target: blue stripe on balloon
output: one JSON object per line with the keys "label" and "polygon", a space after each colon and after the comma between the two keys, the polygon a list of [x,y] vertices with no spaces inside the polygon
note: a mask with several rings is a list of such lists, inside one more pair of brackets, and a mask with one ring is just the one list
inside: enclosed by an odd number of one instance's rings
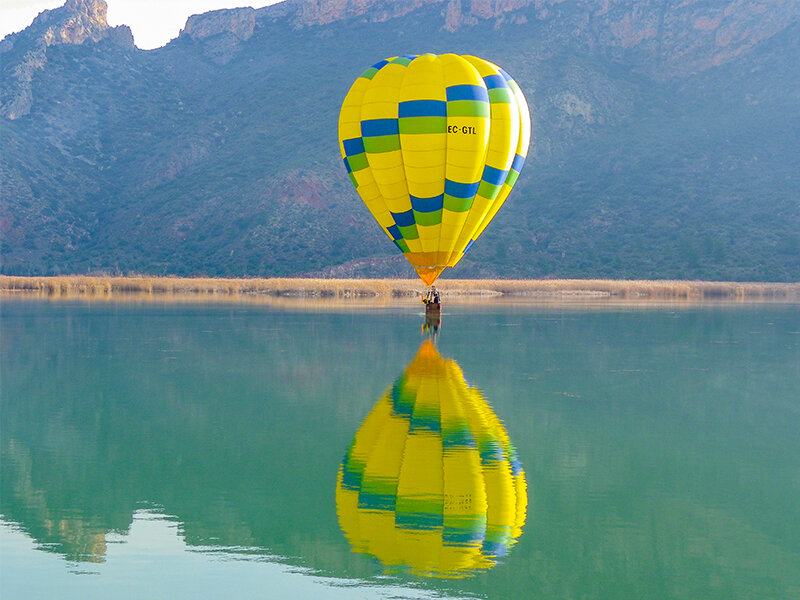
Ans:
{"label": "blue stripe on balloon", "polygon": [[481,553],[486,556],[497,557],[501,557],[505,556],[507,552],[507,548],[505,544],[497,542],[490,542],[485,540],[483,544],[482,543]]}
{"label": "blue stripe on balloon", "polygon": [[443,523],[443,515],[435,513],[407,512],[396,511],[395,516],[395,523],[396,527],[401,529],[422,531],[427,530],[432,530],[441,528]]}
{"label": "blue stripe on balloon", "polygon": [[452,546],[470,546],[483,541],[482,531],[468,531],[456,530],[445,526],[442,532],[442,538],[445,545]]}
{"label": "blue stripe on balloon", "polygon": [[410,418],[413,411],[415,400],[413,393],[406,389],[406,381],[403,376],[396,381],[391,390],[392,408],[395,415],[401,417]]}
{"label": "blue stripe on balloon", "polygon": [[471,431],[465,427],[463,428],[453,428],[442,431],[442,444],[443,448],[453,449],[454,448],[476,448],[476,443]]}
{"label": "blue stripe on balloon", "polygon": [[490,463],[503,462],[505,459],[501,446],[496,440],[487,440],[489,441],[479,442],[478,449],[482,464],[486,465]]}
{"label": "blue stripe on balloon", "polygon": [[399,230],[397,226],[398,225],[392,225],[387,228],[387,230],[392,237],[393,240],[397,240],[402,238],[402,235]]}
{"label": "blue stripe on balloon", "polygon": [[378,510],[394,511],[396,506],[396,496],[387,494],[378,494],[366,492],[362,489],[359,494],[358,505],[359,508]]}
{"label": "blue stripe on balloon", "polygon": [[427,116],[432,116],[447,117],[447,104],[445,101],[433,100],[413,100],[409,101],[400,102],[398,106],[399,118]]}
{"label": "blue stripe on balloon", "polygon": [[482,180],[488,183],[495,185],[501,185],[505,181],[508,171],[502,170],[486,165],[483,172],[482,176]]}
{"label": "blue stripe on balloon", "polygon": [[507,84],[505,79],[500,75],[490,75],[483,78],[487,89],[504,88],[509,88],[508,84]]}
{"label": "blue stripe on balloon", "polygon": [[345,156],[351,156],[359,154],[365,152],[363,141],[364,140],[360,137],[356,138],[348,139],[343,141],[343,145],[345,152]]}
{"label": "blue stripe on balloon", "polygon": [[398,119],[377,119],[361,121],[361,126],[362,136],[367,137],[374,137],[388,135],[395,135],[399,134],[399,128]]}
{"label": "blue stripe on balloon", "polygon": [[458,198],[473,198],[477,192],[480,182],[466,183],[457,182],[447,179],[445,181],[445,194]]}
{"label": "blue stripe on balloon", "polygon": [[353,490],[358,490],[361,486],[363,473],[345,468],[343,469],[341,485],[344,489]]}
{"label": "blue stripe on balloon", "polygon": [[519,173],[521,170],[525,161],[525,157],[518,154],[516,154],[512,163],[511,169]]}
{"label": "blue stripe on balloon", "polygon": [[419,432],[424,432],[428,431],[433,432],[441,432],[441,428],[440,415],[426,415],[412,414],[410,420],[409,431],[410,433]]}
{"label": "blue stripe on balloon", "polygon": [[410,226],[415,224],[415,218],[414,220],[413,210],[409,210],[401,213],[390,213],[392,216],[397,226],[403,227]]}
{"label": "blue stripe on balloon", "polygon": [[423,213],[428,213],[435,212],[443,208],[444,194],[439,195],[434,197],[424,198],[414,196],[410,196],[411,204],[413,210]]}
{"label": "blue stripe on balloon", "polygon": [[446,95],[447,101],[468,100],[475,100],[489,103],[489,98],[487,90],[483,86],[473,85],[455,85],[446,88]]}

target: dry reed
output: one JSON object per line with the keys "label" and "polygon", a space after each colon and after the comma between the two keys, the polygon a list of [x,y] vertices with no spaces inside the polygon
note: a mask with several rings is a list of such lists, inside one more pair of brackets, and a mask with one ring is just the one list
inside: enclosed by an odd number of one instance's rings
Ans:
{"label": "dry reed", "polygon": [[[358,304],[365,301],[386,303],[416,300],[425,287],[417,279],[328,279],[272,278],[257,279],[150,277],[92,277],[88,276],[22,277],[0,275],[0,294],[4,296],[99,299],[139,298],[143,299],[212,300],[245,301],[275,299],[335,300]],[[470,280],[442,279],[437,284],[444,298],[450,301],[489,301],[495,299],[526,301],[614,300],[625,301],[767,301],[800,302],[800,283],[769,283],[641,280]]]}

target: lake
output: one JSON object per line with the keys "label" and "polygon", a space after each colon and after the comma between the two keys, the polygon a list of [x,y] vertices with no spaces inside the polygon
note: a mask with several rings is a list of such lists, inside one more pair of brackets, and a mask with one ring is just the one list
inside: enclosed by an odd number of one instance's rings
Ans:
{"label": "lake", "polygon": [[5,600],[43,598],[621,598],[787,599],[800,597],[800,308],[796,305],[640,306],[602,307],[470,305],[446,307],[434,344],[419,309],[411,307],[324,310],[258,305],[3,300],[1,323],[2,378],[0,524],[2,596]]}

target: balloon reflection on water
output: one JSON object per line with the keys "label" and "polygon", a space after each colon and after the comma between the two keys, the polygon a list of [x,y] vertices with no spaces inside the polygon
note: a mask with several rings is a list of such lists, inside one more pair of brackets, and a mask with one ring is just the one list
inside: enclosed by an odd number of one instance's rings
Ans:
{"label": "balloon reflection on water", "polygon": [[337,511],[341,527],[355,552],[375,555],[386,567],[410,570],[413,574],[437,577],[465,577],[494,566],[518,539],[526,518],[527,495],[525,475],[503,425],[478,390],[467,383],[456,361],[444,359],[429,340],[425,342],[397,382],[381,397],[356,434],[339,469],[336,490]]}

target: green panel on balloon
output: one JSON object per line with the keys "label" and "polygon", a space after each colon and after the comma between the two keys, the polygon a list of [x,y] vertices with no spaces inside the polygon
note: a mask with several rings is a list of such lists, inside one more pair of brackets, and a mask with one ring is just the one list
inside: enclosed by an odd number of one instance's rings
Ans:
{"label": "green panel on balloon", "polygon": [[441,223],[442,219],[442,208],[436,211],[427,213],[424,212],[414,211],[414,217],[416,224],[424,226],[433,226]]}
{"label": "green panel on balloon", "polygon": [[471,209],[475,197],[465,198],[459,198],[445,194],[443,204],[444,208],[452,212],[465,212]]}
{"label": "green panel on balloon", "polygon": [[419,235],[415,224],[409,226],[398,226],[399,231],[400,231],[402,236],[405,240],[409,240],[418,239]]}

